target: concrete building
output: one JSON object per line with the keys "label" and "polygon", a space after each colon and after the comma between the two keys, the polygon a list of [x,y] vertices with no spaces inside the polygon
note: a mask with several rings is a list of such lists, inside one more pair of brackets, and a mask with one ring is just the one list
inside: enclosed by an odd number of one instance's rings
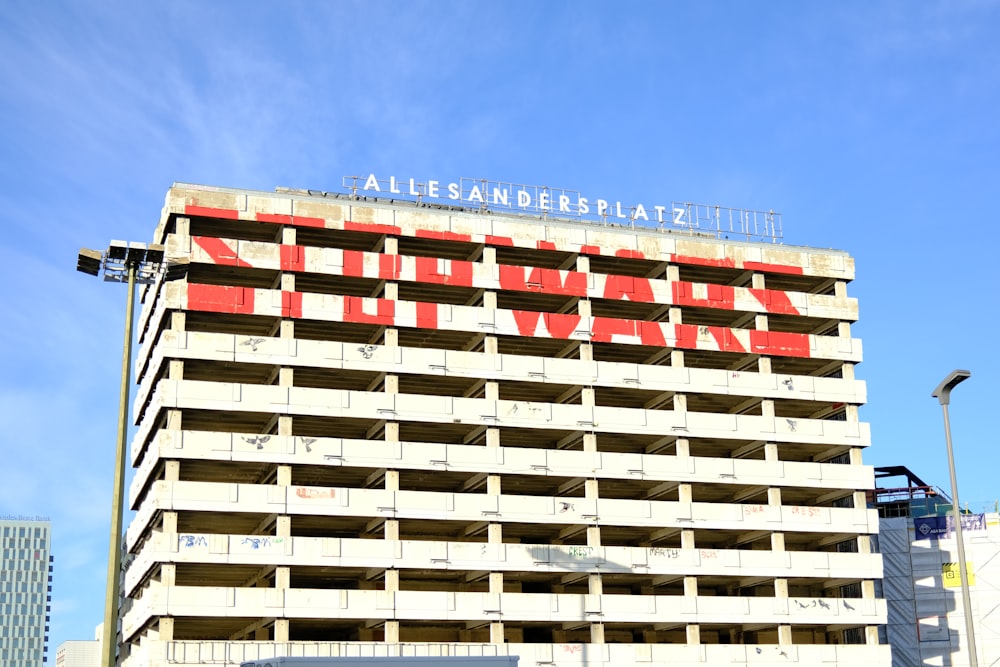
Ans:
{"label": "concrete building", "polygon": [[50,521],[32,517],[0,517],[0,663],[6,667],[40,667],[46,660],[50,612],[52,572],[51,537]]}
{"label": "concrete building", "polygon": [[858,307],[847,291],[855,266],[846,253],[681,233],[385,199],[284,190],[272,193],[177,184],[170,189],[154,238],[187,276],[146,287],[140,317],[131,502],[136,514],[128,530],[122,653],[127,665],[235,664],[280,655],[518,655],[523,665],[890,664],[889,649],[877,639],[887,608],[874,592],[883,568],[870,543],[879,519],[865,504],[875,478],[861,457],[871,435],[857,415],[866,387],[854,376],[862,347],[850,332]]}
{"label": "concrete building", "polygon": [[101,663],[100,640],[66,640],[58,646],[56,654],[56,667],[100,667]]}
{"label": "concrete building", "polygon": [[[880,484],[875,493],[875,505],[880,513],[879,550],[883,555],[885,569],[884,594],[888,609],[887,638],[893,649],[894,667],[938,666],[951,667],[969,664],[965,614],[962,603],[956,539],[948,515],[952,509],[949,498],[935,487],[928,485],[904,468],[891,468],[893,479],[905,474],[909,479],[905,486]],[[993,665],[1000,661],[1000,541],[1000,516],[995,511],[963,515],[963,530],[979,665]]]}

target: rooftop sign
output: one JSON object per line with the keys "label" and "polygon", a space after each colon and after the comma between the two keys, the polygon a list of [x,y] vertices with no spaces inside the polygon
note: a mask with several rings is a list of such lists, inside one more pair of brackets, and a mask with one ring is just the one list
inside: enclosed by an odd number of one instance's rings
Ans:
{"label": "rooftop sign", "polygon": [[372,173],[367,176],[345,176],[342,184],[356,196],[384,196],[419,202],[430,202],[455,205],[485,211],[506,212],[580,219],[604,223],[710,232],[720,236],[777,242],[782,236],[780,213],[678,202],[650,204],[623,202],[619,200],[588,197],[578,191],[547,186],[519,184],[482,179],[462,178],[455,181],[424,180],[391,176],[384,180]]}

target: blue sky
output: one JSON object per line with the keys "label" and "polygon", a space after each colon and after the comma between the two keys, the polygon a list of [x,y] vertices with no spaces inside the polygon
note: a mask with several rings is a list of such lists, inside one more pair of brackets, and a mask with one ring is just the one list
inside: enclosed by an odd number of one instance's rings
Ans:
{"label": "blue sky", "polygon": [[7,2],[0,9],[0,278],[7,294],[0,336],[1,513],[48,514],[54,522],[56,566],[50,660],[62,640],[90,638],[101,616],[125,290],[74,272],[79,246],[103,247],[111,238],[150,240],[168,186],[176,181],[272,190],[277,185],[338,191],[343,175],[372,173],[448,181],[464,176],[561,187],[633,202],[687,201],[781,211],[787,243],[846,249],[857,259],[857,279],[848,290],[860,300],[861,320],[852,330],[866,348],[858,374],[869,383],[869,404],[861,410],[875,438],[865,462],[877,465],[905,464],[933,484],[948,487],[940,408],[929,392],[953,368],[969,368],[974,376],[955,393],[951,412],[963,501],[977,508],[1000,497],[990,419],[1000,363],[992,346],[999,328],[997,186],[1000,175],[1000,4],[995,0],[792,2],[213,2]]}

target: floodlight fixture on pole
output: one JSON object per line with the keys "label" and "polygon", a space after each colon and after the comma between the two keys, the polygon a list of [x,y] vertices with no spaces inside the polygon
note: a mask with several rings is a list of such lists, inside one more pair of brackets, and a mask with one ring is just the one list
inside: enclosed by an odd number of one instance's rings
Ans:
{"label": "floodlight fixture on pole", "polygon": [[946,444],[952,495],[952,513],[958,554],[960,578],[967,637],[967,645],[970,667],[978,667],[978,659],[975,639],[974,626],[961,518],[957,479],[954,460],[948,407],[950,403],[950,392],[960,383],[972,375],[969,370],[954,370],[942,381],[932,393],[932,396],[938,399],[943,411]]}
{"label": "floodlight fixture on pole", "polygon": [[163,245],[112,241],[107,250],[101,251],[83,248],[79,252],[77,270],[95,276],[103,275],[105,281],[127,283],[128,288],[120,385],[120,398],[118,415],[113,496],[112,501],[110,539],[103,630],[102,667],[116,666],[117,646],[117,632],[119,608],[122,530],[124,497],[125,457],[128,412],[133,313],[135,284],[153,284],[163,271],[164,251]]}

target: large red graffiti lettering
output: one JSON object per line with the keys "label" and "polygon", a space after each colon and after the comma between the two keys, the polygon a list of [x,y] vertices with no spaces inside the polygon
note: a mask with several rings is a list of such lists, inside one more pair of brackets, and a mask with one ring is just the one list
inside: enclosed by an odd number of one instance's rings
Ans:
{"label": "large red graffiti lettering", "polygon": [[587,274],[573,271],[563,271],[534,267],[530,269],[530,274],[527,267],[501,264],[499,270],[500,288],[507,290],[539,292],[549,294],[569,296],[586,297],[587,293]]}
{"label": "large red graffiti lettering", "polygon": [[467,287],[471,287],[473,283],[473,263],[468,261],[437,259],[439,258],[418,256],[415,260],[416,281],[440,284]]}
{"label": "large red graffiti lettering", "polygon": [[606,275],[604,298],[608,299],[619,300],[623,299],[638,302],[651,302],[655,300],[650,282],[647,278],[618,275]]}
{"label": "large red graffiti lettering", "polygon": [[239,258],[237,251],[228,245],[220,238],[212,237],[192,236],[192,240],[208,254],[216,265],[244,267],[251,267],[251,264]]}

